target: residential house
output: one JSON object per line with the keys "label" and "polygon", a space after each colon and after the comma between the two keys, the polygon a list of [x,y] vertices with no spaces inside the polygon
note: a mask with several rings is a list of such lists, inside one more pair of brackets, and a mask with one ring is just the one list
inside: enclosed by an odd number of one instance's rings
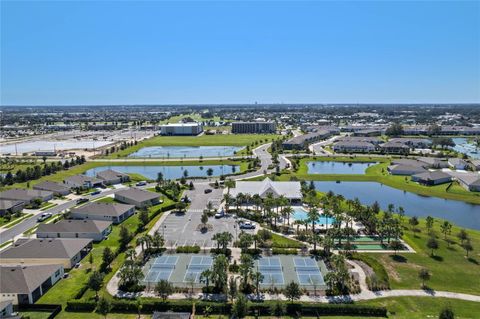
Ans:
{"label": "residential house", "polygon": [[459,158],[449,158],[448,161],[449,166],[455,169],[460,170],[464,170],[468,167],[468,163],[464,160]]}
{"label": "residential house", "polygon": [[70,189],[68,186],[58,183],[50,181],[44,181],[33,186],[33,189],[38,190],[48,191],[52,192],[55,196],[64,196],[69,194],[70,193]]}
{"label": "residential house", "polygon": [[440,171],[427,171],[422,173],[416,174],[411,177],[412,181],[422,184],[430,186],[435,185],[451,182],[452,178],[450,175],[444,172]]}
{"label": "residential house", "polygon": [[92,247],[92,239],[86,239],[40,239],[20,238],[12,246],[0,252],[0,259],[2,264],[61,264],[66,269],[70,269],[84,257]]}
{"label": "residential house", "polygon": [[470,160],[470,168],[475,171],[480,171],[480,159],[472,159],[474,160]]}
{"label": "residential house", "polygon": [[26,204],[32,203],[39,198],[42,202],[50,201],[49,200],[53,199],[53,192],[40,190],[20,189],[11,189],[0,192],[0,199],[3,200],[20,201]]}
{"label": "residential house", "polygon": [[89,238],[96,242],[103,240],[111,231],[111,221],[93,220],[68,220],[62,220],[56,223],[47,223],[49,224],[42,223],[37,227],[36,234],[37,238]]}
{"label": "residential house", "polygon": [[480,191],[480,175],[476,173],[466,173],[464,174],[458,174],[457,173],[456,178],[460,185],[469,191],[476,191],[476,192]]}
{"label": "residential house", "polygon": [[118,224],[122,222],[134,214],[135,210],[135,206],[117,203],[91,202],[82,206],[72,209],[68,214],[70,218],[75,219],[98,220],[109,221],[114,224]]}
{"label": "residential house", "polygon": [[333,145],[332,149],[336,152],[339,153],[365,153],[372,152],[376,151],[376,146],[370,142],[358,141],[340,141]]}
{"label": "residential house", "polygon": [[[15,315],[14,312],[13,304],[13,300],[3,300],[5,301],[0,301],[0,319],[20,319],[22,318],[18,315]],[[0,299],[1,297],[1,292],[0,294]]]}
{"label": "residential house", "polygon": [[2,302],[11,301],[13,305],[33,304],[53,286],[57,282],[62,278],[64,271],[62,264],[50,264],[28,265],[19,264],[17,265],[0,265],[0,297]]}
{"label": "residential house", "polygon": [[282,143],[283,148],[287,150],[298,150],[307,149],[308,145],[316,142],[322,140],[326,139],[332,135],[331,131],[327,129],[322,129],[317,131],[294,137]]}
{"label": "residential house", "polygon": [[22,201],[14,200],[6,200],[0,199],[0,216],[4,216],[6,214],[10,214],[22,211],[25,205],[26,204]]}
{"label": "residential house", "polygon": [[141,189],[137,188],[129,188],[127,189],[121,190],[115,193],[115,200],[124,203],[133,205],[138,208],[143,208],[156,205],[160,203],[159,194]]}
{"label": "residential house", "polygon": [[427,165],[427,167],[436,169],[447,168],[449,167],[448,163],[446,160],[433,157],[418,157],[418,159],[417,160]]}
{"label": "residential house", "polygon": [[88,189],[96,187],[100,187],[104,185],[102,180],[97,178],[84,175],[76,175],[72,176],[66,177],[63,183],[71,188],[77,188]]}
{"label": "residential house", "polygon": [[106,169],[108,170],[104,170],[97,173],[96,176],[98,179],[102,180],[105,185],[111,185],[118,184],[130,181],[130,177],[127,174],[115,171],[111,169]]}

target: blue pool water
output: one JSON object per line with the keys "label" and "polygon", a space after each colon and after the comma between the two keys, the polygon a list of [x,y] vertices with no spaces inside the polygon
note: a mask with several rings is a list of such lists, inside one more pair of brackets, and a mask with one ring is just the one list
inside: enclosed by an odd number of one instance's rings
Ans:
{"label": "blue pool water", "polygon": [[129,155],[129,157],[159,158],[197,158],[201,156],[206,157],[218,157],[231,156],[242,149],[244,147],[232,146],[153,146],[151,147],[146,147],[142,148],[135,152]]}
{"label": "blue pool water", "polygon": [[364,174],[366,169],[370,166],[378,163],[373,162],[369,163],[357,162],[354,163],[350,162],[346,162],[324,161],[312,161],[307,163],[308,169],[308,174]]}
{"label": "blue pool water", "polygon": [[331,191],[336,194],[340,194],[349,199],[358,198],[362,204],[370,205],[377,201],[382,209],[387,209],[389,204],[394,204],[397,209],[401,205],[405,211],[405,215],[422,217],[431,216],[435,218],[440,218],[448,220],[460,226],[475,229],[480,229],[480,205],[471,204],[460,201],[451,200],[433,197],[427,197],[397,189],[375,182],[345,182],[343,181],[339,183],[327,181],[315,181],[314,184],[317,190],[323,192]]}
{"label": "blue pool water", "polygon": [[[296,220],[304,220],[308,219],[307,211],[304,208],[296,206],[298,207],[292,207],[294,211],[293,215],[292,217]],[[334,223],[335,219],[332,217],[327,217],[323,215],[321,215],[321,216],[317,222],[321,225],[330,225]]]}
{"label": "blue pool water", "polygon": [[88,176],[95,176],[97,172],[110,169],[124,173],[135,173],[140,174],[150,179],[155,180],[160,172],[162,173],[164,179],[177,179],[182,177],[186,169],[188,173],[188,177],[207,177],[207,171],[210,167],[213,171],[212,176],[218,176],[224,174],[232,174],[240,171],[240,166],[236,165],[216,165],[194,166],[154,166],[150,165],[128,166],[106,166],[91,168],[84,173]]}

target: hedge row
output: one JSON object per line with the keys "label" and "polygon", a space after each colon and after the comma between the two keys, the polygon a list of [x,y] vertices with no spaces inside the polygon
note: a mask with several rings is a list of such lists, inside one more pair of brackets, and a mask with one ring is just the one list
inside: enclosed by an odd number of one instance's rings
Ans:
{"label": "hedge row", "polygon": [[[286,308],[286,315],[294,315],[313,316],[324,315],[338,315],[343,316],[348,315],[355,316],[386,317],[388,311],[383,307],[376,307],[348,304],[335,304],[301,303],[297,302],[295,303],[287,303]],[[193,301],[189,300],[165,301],[147,299],[142,302],[142,312],[149,313],[157,311],[190,312],[192,308]],[[226,314],[231,313],[231,304],[224,302],[195,301],[195,309],[198,314],[203,314],[205,310],[208,306],[213,314]],[[112,300],[112,313],[137,313],[137,304],[135,300]],[[260,303],[249,302],[249,309],[251,314],[257,313],[261,315],[270,315],[272,307],[276,301],[267,301]],[[95,308],[95,302],[91,301],[79,301],[76,300],[67,302],[67,311],[93,311]]]}
{"label": "hedge row", "polygon": [[275,255],[296,255],[298,254],[298,250],[297,249],[279,248],[272,248],[272,254]]}
{"label": "hedge row", "polygon": [[176,253],[199,253],[200,251],[200,247],[196,245],[192,246],[178,246],[176,249]]}

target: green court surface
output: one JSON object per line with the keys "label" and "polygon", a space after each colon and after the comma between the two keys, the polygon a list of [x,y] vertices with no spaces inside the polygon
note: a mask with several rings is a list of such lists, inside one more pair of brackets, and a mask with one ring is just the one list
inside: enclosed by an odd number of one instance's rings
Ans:
{"label": "green court surface", "polygon": [[298,283],[302,288],[310,290],[323,289],[327,289],[323,278],[327,272],[327,269],[323,261],[310,256],[288,255],[275,255],[271,256],[266,256],[258,258],[255,262],[255,266],[259,272],[264,276],[261,284],[262,288],[282,288],[292,281]]}
{"label": "green court surface", "polygon": [[200,274],[206,269],[210,269],[214,258],[209,254],[166,254],[151,257],[150,259],[143,268],[143,270],[145,277],[143,281],[148,290],[153,290],[156,284],[161,280],[167,280],[177,287],[194,287],[199,288],[204,286],[204,284],[200,282]]}

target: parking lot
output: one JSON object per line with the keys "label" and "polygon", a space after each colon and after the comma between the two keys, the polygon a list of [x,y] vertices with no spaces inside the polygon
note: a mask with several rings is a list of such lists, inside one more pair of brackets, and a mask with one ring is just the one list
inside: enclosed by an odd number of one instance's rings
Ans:
{"label": "parking lot", "polygon": [[[197,245],[203,248],[214,247],[216,246],[215,242],[211,240],[212,236],[217,233],[224,232],[230,232],[236,239],[241,231],[239,230],[237,220],[234,216],[226,216],[218,219],[210,217],[208,223],[212,228],[203,234],[200,230],[201,216],[208,202],[211,201],[215,207],[219,208],[222,198],[223,189],[212,189],[212,192],[205,194],[205,189],[210,188],[206,182],[195,184],[195,190],[187,191],[186,194],[192,201],[188,210],[185,214],[177,214],[171,213],[160,226],[159,230],[164,236],[167,248],[188,245]],[[247,230],[245,231],[253,234],[256,230]]]}

